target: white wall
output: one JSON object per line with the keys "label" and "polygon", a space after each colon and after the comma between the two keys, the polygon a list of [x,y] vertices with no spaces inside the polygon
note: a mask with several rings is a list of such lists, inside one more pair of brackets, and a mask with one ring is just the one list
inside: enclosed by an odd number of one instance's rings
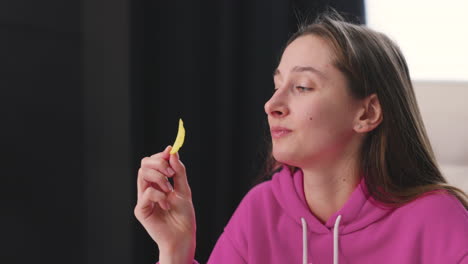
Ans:
{"label": "white wall", "polygon": [[413,81],[416,96],[427,131],[430,140],[440,167],[445,176],[450,183],[462,189],[468,193],[468,105],[467,101],[468,97],[468,82],[455,82]]}
{"label": "white wall", "polygon": [[435,80],[468,81],[468,17],[466,13],[468,9],[468,1],[464,0],[421,0],[393,0],[389,1],[375,0],[365,0],[367,26],[386,34],[399,44],[407,60],[412,78],[416,80]]}

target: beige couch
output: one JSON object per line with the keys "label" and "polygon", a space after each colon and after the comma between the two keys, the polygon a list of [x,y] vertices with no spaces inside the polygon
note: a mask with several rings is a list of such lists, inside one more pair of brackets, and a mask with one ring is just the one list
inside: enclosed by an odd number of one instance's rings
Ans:
{"label": "beige couch", "polygon": [[468,89],[468,82],[428,82],[414,81],[415,92],[427,131],[430,140],[440,167],[448,182],[462,189],[468,193]]}

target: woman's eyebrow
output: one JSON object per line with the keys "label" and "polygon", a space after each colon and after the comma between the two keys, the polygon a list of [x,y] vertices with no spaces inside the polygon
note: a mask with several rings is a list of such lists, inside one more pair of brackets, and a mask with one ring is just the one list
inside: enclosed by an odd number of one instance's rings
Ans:
{"label": "woman's eyebrow", "polygon": [[[310,66],[296,66],[290,71],[293,72],[310,72],[315,74],[321,77],[326,79],[326,78],[325,74],[318,70]],[[278,68],[274,70],[273,77],[274,77],[281,74]]]}

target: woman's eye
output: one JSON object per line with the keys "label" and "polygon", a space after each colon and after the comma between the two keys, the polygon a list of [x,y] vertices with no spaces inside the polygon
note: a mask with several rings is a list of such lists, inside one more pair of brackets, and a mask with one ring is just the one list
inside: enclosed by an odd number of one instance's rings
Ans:
{"label": "woman's eye", "polygon": [[312,88],[310,88],[302,86],[296,86],[296,90],[297,88],[300,92],[304,92],[312,90]]}

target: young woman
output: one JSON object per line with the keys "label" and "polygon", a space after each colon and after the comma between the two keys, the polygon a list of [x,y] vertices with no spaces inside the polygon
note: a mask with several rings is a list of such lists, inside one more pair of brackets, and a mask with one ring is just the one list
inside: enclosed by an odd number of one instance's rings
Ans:
{"label": "young woman", "polygon": [[[324,14],[313,24],[301,28],[288,42],[274,75],[275,92],[265,106],[272,138],[272,178],[256,186],[245,196],[225,228],[210,257],[209,263],[381,263],[468,263],[468,225],[467,196],[460,190],[447,184],[438,168],[420,116],[405,60],[398,47],[387,37],[364,26],[346,23],[336,14]],[[194,263],[196,223],[195,215],[185,169],[178,155],[169,155],[170,146],[162,152],[143,159],[138,175],[138,202],[135,209],[135,215],[158,245],[160,252],[160,263]],[[174,177],[174,189],[168,182],[166,177]]]}

